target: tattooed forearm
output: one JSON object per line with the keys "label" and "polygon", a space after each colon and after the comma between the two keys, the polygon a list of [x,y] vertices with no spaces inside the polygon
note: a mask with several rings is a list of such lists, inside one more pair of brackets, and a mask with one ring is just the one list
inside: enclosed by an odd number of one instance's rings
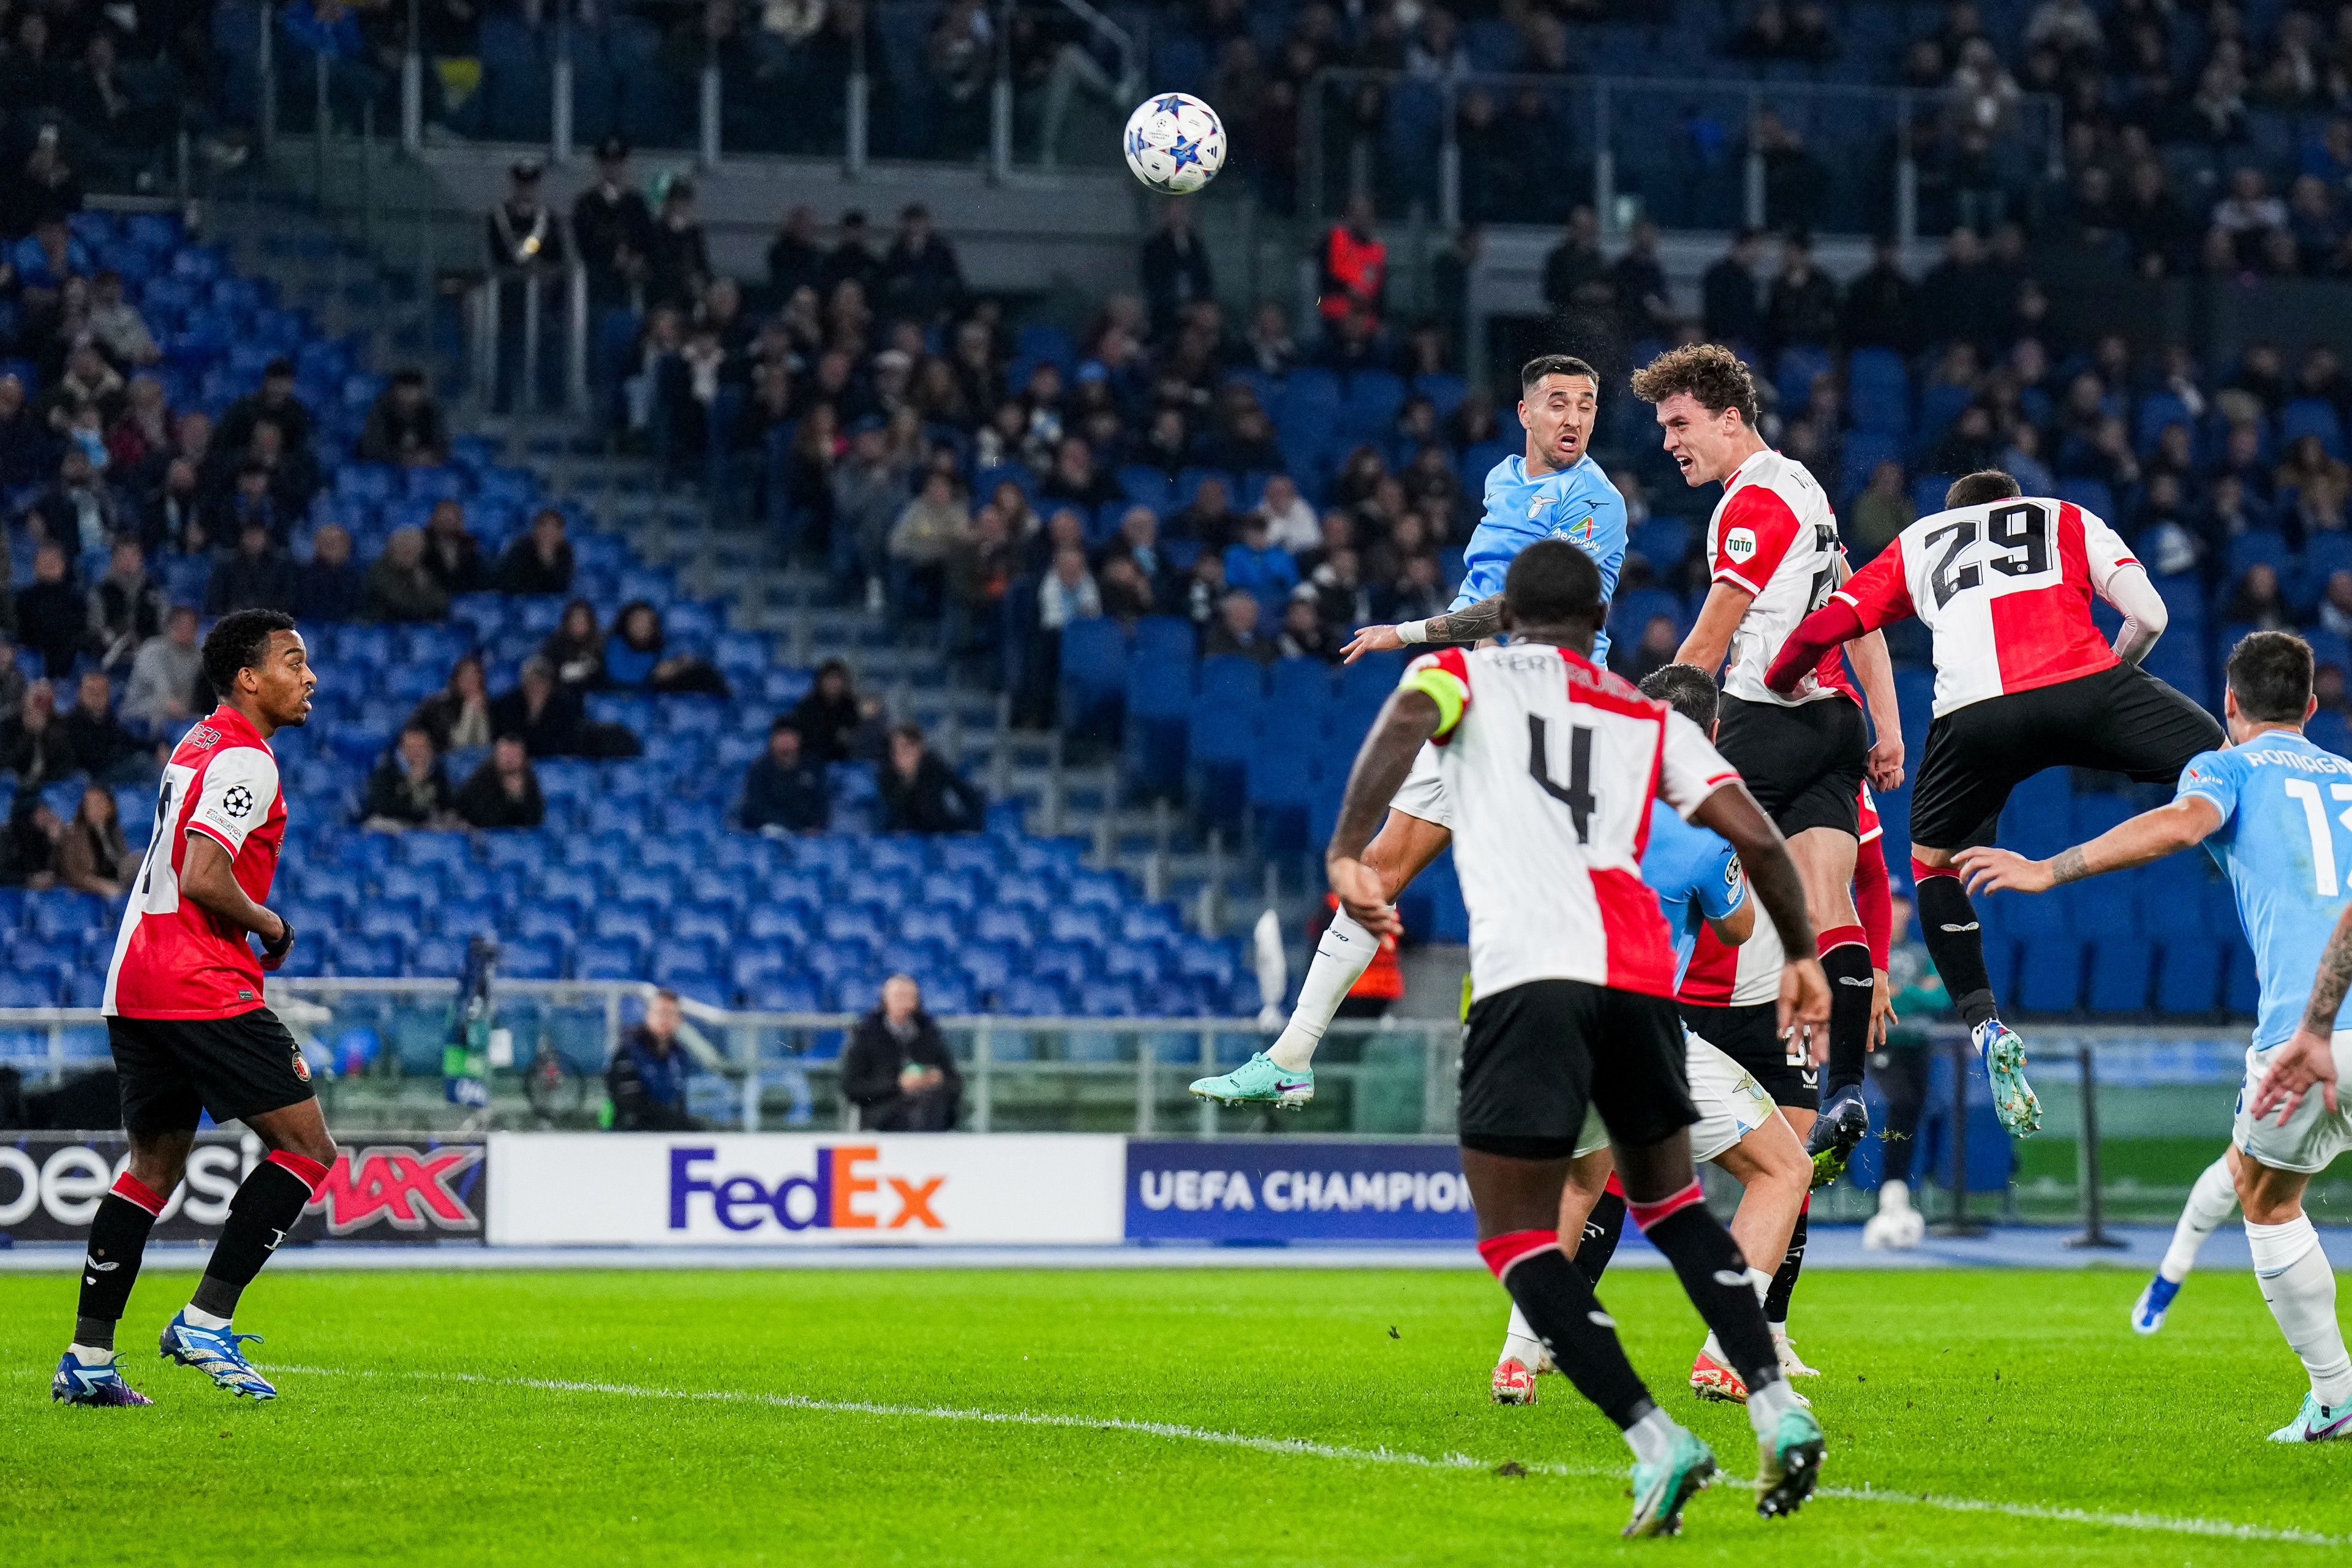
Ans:
{"label": "tattooed forearm", "polygon": [[2348,988],[2352,988],[2352,908],[2347,908],[2340,917],[2320,959],[2314,987],[2301,1027],[2324,1038],[2333,1033]]}
{"label": "tattooed forearm", "polygon": [[1432,643],[1454,644],[1471,644],[1499,635],[1503,596],[1496,595],[1459,610],[1432,618],[1427,622],[1427,640]]}
{"label": "tattooed forearm", "polygon": [[2062,885],[2081,879],[2091,874],[2086,867],[2084,847],[2077,846],[2064,850],[2050,862],[2054,885]]}

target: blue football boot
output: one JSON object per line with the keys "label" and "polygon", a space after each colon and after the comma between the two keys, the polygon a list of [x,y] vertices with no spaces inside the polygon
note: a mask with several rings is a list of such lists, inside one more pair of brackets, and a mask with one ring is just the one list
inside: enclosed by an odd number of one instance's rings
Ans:
{"label": "blue football boot", "polygon": [[2154,1276],[2135,1302],[2131,1314],[2131,1324],[2135,1331],[2144,1335],[2152,1335],[2162,1328],[2169,1307],[2179,1290],[2181,1282],[2169,1281],[2158,1274]]}
{"label": "blue football boot", "polygon": [[160,1342],[161,1357],[203,1371],[218,1386],[238,1395],[262,1400],[275,1399],[278,1391],[249,1364],[240,1350],[242,1341],[260,1342],[261,1336],[237,1333],[231,1329],[209,1330],[187,1321],[184,1310],[164,1328]]}
{"label": "blue football boot", "polygon": [[83,1364],[69,1349],[62,1357],[52,1380],[51,1395],[53,1401],[77,1405],[99,1407],[152,1405],[152,1400],[130,1386],[122,1378],[118,1356],[95,1364]]}

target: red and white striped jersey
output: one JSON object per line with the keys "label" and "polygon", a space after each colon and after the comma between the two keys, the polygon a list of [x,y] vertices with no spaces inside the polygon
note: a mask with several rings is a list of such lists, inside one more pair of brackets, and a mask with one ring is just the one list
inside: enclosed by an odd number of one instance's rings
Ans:
{"label": "red and white striped jersey", "polygon": [[1469,913],[1473,997],[1485,997],[1533,981],[1562,978],[1663,997],[1673,995],[1675,956],[1664,916],[1640,869],[1654,799],[1664,799],[1685,817],[1736,773],[1691,721],[1573,652],[1547,644],[1423,655],[1407,672],[1409,682],[1440,673],[1460,687],[1463,710],[1441,737],[1440,769],[1454,813],[1454,856]]}
{"label": "red and white striped jersey", "polygon": [[1730,584],[1755,596],[1733,635],[1724,690],[1744,700],[1793,707],[1837,693],[1855,698],[1837,647],[1824,655],[1814,680],[1801,685],[1796,695],[1786,699],[1767,688],[1764,678],[1787,638],[1805,616],[1827,602],[1837,583],[1839,548],[1836,519],[1824,492],[1802,465],[1768,448],[1752,455],[1734,471],[1710,520],[1706,542],[1713,582]]}
{"label": "red and white striped jersey", "polygon": [[[1724,943],[1710,926],[1701,922],[1693,953],[1676,993],[1677,1001],[1705,1006],[1745,1006],[1777,1002],[1786,954],[1772,921],[1759,908],[1748,940],[1736,946]],[[1860,790],[1860,843],[1883,836],[1883,828],[1869,785],[1865,780]]]}
{"label": "red and white striped jersey", "polygon": [[263,973],[246,935],[180,896],[180,881],[191,834],[204,834],[230,854],[233,874],[248,898],[262,903],[268,896],[286,832],[287,815],[273,752],[244,716],[225,703],[183,739],[163,773],[152,840],[130,897],[110,963],[102,1006],[108,1016],[151,1018],[220,1018],[247,1013],[264,1005]]}
{"label": "red and white striped jersey", "polygon": [[2043,498],[2013,498],[1941,512],[1918,520],[1839,591],[1868,631],[1916,615],[1933,633],[1936,716],[1997,695],[2028,690],[2101,672],[2119,659],[2092,619],[2092,595],[2105,597],[2117,571],[2139,564],[2121,538],[2100,519],[2074,504]]}

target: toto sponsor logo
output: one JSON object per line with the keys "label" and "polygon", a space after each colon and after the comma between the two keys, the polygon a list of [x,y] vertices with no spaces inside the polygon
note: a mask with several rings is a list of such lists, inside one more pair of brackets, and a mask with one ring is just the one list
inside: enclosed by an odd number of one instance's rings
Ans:
{"label": "toto sponsor logo", "polygon": [[948,1179],[942,1175],[918,1177],[865,1173],[882,1158],[877,1145],[818,1145],[810,1172],[783,1175],[771,1185],[760,1176],[747,1173],[716,1175],[697,1169],[717,1163],[715,1147],[672,1147],[669,1151],[668,1229],[688,1230],[703,1200],[719,1224],[730,1231],[748,1232],[772,1224],[793,1233],[814,1228],[853,1230],[903,1229],[942,1230],[946,1224],[932,1208]]}
{"label": "toto sponsor logo", "polygon": [[[483,1143],[420,1142],[342,1149],[291,1237],[292,1240],[345,1239],[394,1241],[481,1238],[487,1148]],[[119,1135],[89,1139],[34,1134],[0,1146],[0,1232],[25,1240],[78,1240],[130,1158],[127,1141]],[[233,1194],[266,1152],[257,1139],[223,1134],[199,1140],[191,1151],[182,1181],[168,1195],[152,1234],[160,1241],[212,1240],[226,1219]]]}

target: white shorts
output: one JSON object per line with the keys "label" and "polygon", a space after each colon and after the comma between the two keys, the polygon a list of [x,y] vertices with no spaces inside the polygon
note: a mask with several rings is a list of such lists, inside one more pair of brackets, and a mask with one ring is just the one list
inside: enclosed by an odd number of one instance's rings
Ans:
{"label": "white shorts", "polygon": [[[1723,1051],[1685,1030],[1686,1070],[1692,1100],[1700,1118],[1690,1129],[1691,1153],[1696,1162],[1711,1162],[1768,1122],[1777,1112],[1777,1106],[1750,1073]],[[1589,1107],[1574,1153],[1579,1159],[1609,1146],[1609,1135],[1596,1110]]]}
{"label": "white shorts", "polygon": [[2331,1039],[2337,1075],[2340,1110],[2330,1112],[2317,1086],[2307,1093],[2284,1127],[2276,1126],[2277,1111],[2257,1122],[2249,1110],[2279,1047],[2248,1050],[2245,1079],[2238,1100],[2231,1142],[2243,1152],[2269,1168],[2308,1174],[2317,1173],[2352,1146],[2352,1030],[2336,1031]]}
{"label": "white shorts", "polygon": [[1425,742],[1417,753],[1407,777],[1391,799],[1391,808],[1452,831],[1454,825],[1446,791],[1440,771],[1439,750],[1434,744]]}

